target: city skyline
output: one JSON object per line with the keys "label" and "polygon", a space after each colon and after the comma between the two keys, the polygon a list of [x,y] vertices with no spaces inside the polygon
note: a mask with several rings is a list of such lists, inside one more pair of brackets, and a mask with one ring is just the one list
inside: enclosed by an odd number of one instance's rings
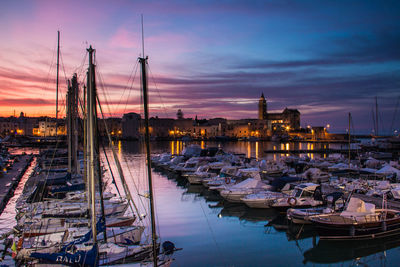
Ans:
{"label": "city skyline", "polygon": [[[355,131],[369,133],[373,127],[372,113],[377,95],[379,104],[381,131],[400,129],[400,119],[394,116],[397,109],[399,90],[400,53],[398,49],[400,38],[400,3],[393,1],[354,1],[348,2],[326,1],[224,1],[216,3],[212,1],[152,1],[146,2],[116,1],[59,2],[53,1],[3,1],[0,5],[0,31],[5,37],[0,45],[0,116],[18,115],[22,111],[30,116],[55,115],[55,56],[58,29],[61,33],[60,99],[65,99],[66,81],[76,71],[83,82],[85,50],[91,43],[97,51],[98,69],[107,92],[99,88],[101,102],[110,104],[106,111],[107,115],[120,117],[123,113],[140,112],[140,94],[138,86],[129,91],[131,73],[135,73],[136,61],[142,50],[140,15],[144,14],[145,54],[149,56],[150,72],[149,78],[151,116],[174,117],[178,109],[182,109],[186,117],[212,118],[221,117],[230,119],[257,118],[257,103],[262,92],[266,96],[269,112],[281,112],[285,107],[298,109],[301,113],[301,126],[330,124],[333,131],[343,131],[348,127],[347,114],[352,113]],[[135,74],[135,81],[139,81],[139,73]]]}

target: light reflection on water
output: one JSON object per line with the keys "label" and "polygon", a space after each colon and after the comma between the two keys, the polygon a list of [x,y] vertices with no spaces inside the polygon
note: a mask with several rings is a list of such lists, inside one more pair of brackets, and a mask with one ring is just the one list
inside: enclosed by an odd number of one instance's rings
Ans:
{"label": "light reflection on water", "polygon": [[[153,176],[155,192],[157,223],[162,241],[169,240],[184,249],[176,253],[174,266],[354,266],[358,265],[379,266],[383,263],[387,266],[397,266],[399,246],[399,241],[383,241],[377,245],[371,244],[365,248],[365,243],[354,243],[354,245],[339,246],[321,243],[316,240],[313,248],[313,233],[311,229],[305,228],[299,233],[300,229],[295,227],[288,227],[283,217],[273,210],[263,210],[251,209],[241,204],[223,204],[219,196],[201,186],[187,185],[183,179],[170,174],[159,173],[154,171]],[[143,188],[140,190],[146,190],[147,184],[144,172],[143,147],[134,142],[122,142],[122,155],[129,164],[129,168],[135,170],[135,181]],[[253,142],[223,143],[205,142],[206,146],[222,146],[225,151],[248,154],[249,148],[251,156],[263,158],[273,158],[277,155],[264,154],[264,150],[271,149],[278,144],[267,142]],[[171,142],[152,143],[152,153],[171,152],[171,147],[184,147],[184,143],[181,145]],[[298,144],[289,144],[290,149],[303,146]],[[319,144],[312,145],[317,148]],[[125,169],[127,164],[123,163]]]}
{"label": "light reflection on water", "polygon": [[[397,266],[400,259],[399,254],[400,239],[385,240],[378,242],[347,243],[334,245],[318,242],[313,246],[312,230],[305,228],[299,233],[299,228],[288,227],[283,217],[274,210],[262,210],[252,209],[240,204],[223,204],[219,196],[201,186],[190,186],[176,176],[153,172],[157,221],[157,225],[162,241],[169,240],[174,242],[176,246],[184,249],[175,254],[176,260],[172,266],[359,266]],[[147,214],[148,200],[144,197],[139,197],[138,193],[145,195],[148,190],[144,153],[144,146],[138,142],[114,142],[130,187],[141,214]],[[204,142],[206,146],[221,146],[224,150],[248,155],[248,149],[253,157],[276,159],[281,155],[264,154],[264,150],[280,147],[280,143],[262,142],[236,142],[226,143]],[[178,141],[152,143],[152,149],[153,153],[170,152],[180,153],[185,146],[184,142]],[[307,144],[289,143],[289,149],[307,148]],[[118,171],[112,166],[115,176]],[[2,228],[5,228],[4,222],[0,222]]]}

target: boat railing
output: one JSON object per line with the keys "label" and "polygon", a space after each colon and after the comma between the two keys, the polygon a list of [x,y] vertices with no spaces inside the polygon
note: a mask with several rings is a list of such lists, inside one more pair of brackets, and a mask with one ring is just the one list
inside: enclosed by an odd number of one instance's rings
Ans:
{"label": "boat railing", "polygon": [[323,215],[318,215],[314,217],[319,217],[321,220],[328,221],[331,223],[356,224],[354,225],[361,223],[367,223],[378,222],[382,221],[379,215],[377,214],[368,214],[356,216],[344,216],[337,214],[338,215],[326,214],[321,214]]}

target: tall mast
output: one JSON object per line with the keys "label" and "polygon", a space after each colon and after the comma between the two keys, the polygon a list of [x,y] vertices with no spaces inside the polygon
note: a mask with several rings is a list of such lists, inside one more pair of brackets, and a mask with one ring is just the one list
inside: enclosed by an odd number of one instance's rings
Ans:
{"label": "tall mast", "polygon": [[350,168],[351,153],[350,151],[351,143],[351,137],[350,133],[351,134],[350,130],[351,124],[351,113],[349,113],[348,116],[349,123],[348,134],[348,163]]}
{"label": "tall mast", "polygon": [[71,82],[72,81],[68,80],[68,88],[66,100],[67,102],[66,106],[67,108],[67,133],[67,137],[68,143],[67,141],[68,147],[68,173],[72,174],[72,163],[73,159],[72,144],[72,116],[73,118],[72,111],[72,103],[71,105],[72,97],[72,89]]}
{"label": "tall mast", "polygon": [[97,247],[97,231],[96,227],[95,194],[95,174],[94,135],[94,104],[95,106],[94,97],[94,77],[93,54],[94,51],[91,46],[87,50],[89,53],[89,64],[87,94],[87,112],[88,134],[88,139],[87,143],[89,148],[87,152],[89,157],[88,168],[88,177],[90,193],[90,198],[91,220],[91,224],[93,236],[93,242]]}
{"label": "tall mast", "polygon": [[156,267],[158,266],[157,261],[157,241],[155,220],[154,203],[151,167],[151,158],[150,143],[149,122],[148,99],[147,77],[146,70],[147,56],[145,59],[144,52],[144,35],[143,18],[143,14],[141,15],[142,35],[142,57],[138,59],[141,65],[142,75],[143,102],[144,102],[145,127],[145,136],[146,156],[148,177],[149,189],[150,208],[152,232],[152,237],[153,259],[153,266]]}
{"label": "tall mast", "polygon": [[73,173],[77,174],[79,172],[78,153],[78,115],[79,89],[79,85],[77,81],[77,75],[76,72],[73,76],[72,83],[73,89],[74,87],[73,94],[74,92],[73,99],[74,99],[73,104],[73,111],[72,130],[73,128],[72,137],[72,141],[73,140],[72,144],[73,158],[72,157],[73,166],[72,164],[73,169]]}
{"label": "tall mast", "polygon": [[57,48],[57,67],[56,84],[56,130],[56,137],[58,134],[58,99],[59,81],[59,63],[60,45],[60,31],[57,31],[58,35]]}
{"label": "tall mast", "polygon": [[379,130],[378,115],[378,108],[377,95],[375,98],[376,114],[375,113],[376,119],[375,118],[376,122],[376,136],[380,135],[378,134]]}
{"label": "tall mast", "polygon": [[146,68],[147,58],[138,58],[141,65],[142,75],[142,83],[144,103],[145,127],[145,134],[146,156],[147,166],[148,178],[149,188],[150,210],[151,216],[152,234],[153,258],[154,266],[157,266],[157,241],[155,221],[153,190],[151,172],[151,163],[150,140],[149,127],[148,96],[147,85]]}

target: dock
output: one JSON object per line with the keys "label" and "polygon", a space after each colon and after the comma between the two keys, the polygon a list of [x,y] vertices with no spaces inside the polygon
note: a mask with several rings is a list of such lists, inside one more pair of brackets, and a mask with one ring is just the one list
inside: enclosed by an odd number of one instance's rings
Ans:
{"label": "dock", "polygon": [[30,164],[34,156],[32,155],[22,155],[18,156],[19,162],[14,162],[11,169],[0,178],[0,214],[2,213],[7,204],[9,200],[13,195],[15,190]]}

